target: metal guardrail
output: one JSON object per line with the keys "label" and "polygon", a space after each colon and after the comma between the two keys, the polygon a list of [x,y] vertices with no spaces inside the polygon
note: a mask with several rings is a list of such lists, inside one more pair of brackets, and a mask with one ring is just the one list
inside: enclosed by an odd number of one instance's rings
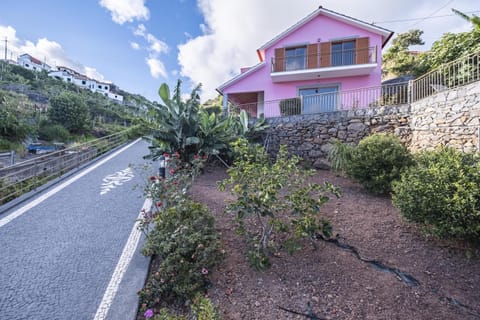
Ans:
{"label": "metal guardrail", "polygon": [[11,150],[12,151],[4,152],[0,153],[0,160],[4,163],[6,158],[9,166],[15,164],[15,151]]}
{"label": "metal guardrail", "polygon": [[473,82],[480,80],[480,51],[468,55],[446,64],[440,66],[434,70],[414,80],[412,84],[412,101],[416,101],[436,93],[442,91],[466,85]]}
{"label": "metal guardrail", "polygon": [[10,201],[25,193],[35,189],[49,181],[64,174],[65,173],[84,164],[118,146],[128,141],[127,131],[119,132],[102,138],[79,144],[25,161],[0,169],[0,205]]}

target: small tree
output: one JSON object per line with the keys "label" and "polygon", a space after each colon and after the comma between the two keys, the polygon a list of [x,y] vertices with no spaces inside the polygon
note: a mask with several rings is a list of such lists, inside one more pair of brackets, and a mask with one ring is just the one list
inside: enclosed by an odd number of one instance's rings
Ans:
{"label": "small tree", "polygon": [[[317,234],[322,233],[329,238],[331,234],[331,226],[329,221],[320,216],[320,207],[329,199],[326,193],[331,192],[338,196],[339,190],[329,183],[322,185],[309,182],[307,178],[312,175],[313,171],[304,170],[297,167],[300,160],[297,156],[288,157],[286,148],[282,146],[274,163],[270,162],[265,149],[258,145],[250,146],[246,140],[242,139],[235,143],[236,158],[233,166],[228,171],[230,177],[219,184],[220,190],[224,190],[227,185],[232,187],[231,192],[237,198],[228,207],[227,211],[236,214],[236,218],[240,225],[239,231],[245,235],[250,246],[249,257],[252,264],[259,269],[264,269],[270,265],[270,255],[276,251],[281,244],[291,252],[301,247],[299,240],[303,238],[314,238]],[[285,241],[280,241],[281,237],[273,237],[278,233],[283,233]]]}
{"label": "small tree", "polygon": [[423,45],[424,43],[421,37],[424,32],[418,29],[414,29],[407,32],[399,34],[393,41],[391,47],[387,50],[383,56],[384,67],[383,68],[384,76],[392,75],[396,76],[403,75],[417,75],[421,74],[425,71],[419,62],[420,56],[414,55],[408,50],[410,46],[417,45]]}
{"label": "small tree", "polygon": [[88,108],[84,101],[76,94],[66,92],[50,99],[50,103],[51,107],[48,111],[48,115],[51,122],[62,125],[63,126],[72,133],[83,133],[88,127],[90,116]]}

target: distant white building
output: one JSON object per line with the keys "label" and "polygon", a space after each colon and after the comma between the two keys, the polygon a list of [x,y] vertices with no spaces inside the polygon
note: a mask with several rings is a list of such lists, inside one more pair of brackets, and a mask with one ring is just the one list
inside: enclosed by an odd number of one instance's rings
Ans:
{"label": "distant white building", "polygon": [[102,94],[103,94],[108,97],[108,93],[110,92],[110,83],[102,82],[98,81],[97,80],[96,85],[94,92],[98,92]]}
{"label": "distant white building", "polygon": [[90,78],[70,68],[62,66],[58,66],[56,71],[51,71],[48,75],[55,78],[60,79],[66,82],[72,83],[82,88],[87,89],[93,92],[97,92],[109,98],[118,102],[123,103],[123,96],[115,92],[111,92],[111,89],[116,86],[110,83],[98,81]]}
{"label": "distant white building", "polygon": [[108,95],[109,98],[113,100],[116,100],[118,102],[123,103],[123,96],[117,93],[111,92],[109,92]]}
{"label": "distant white building", "polygon": [[17,59],[18,66],[19,65],[30,70],[37,71],[46,70],[47,72],[51,70],[51,66],[39,60],[28,54],[21,54]]}

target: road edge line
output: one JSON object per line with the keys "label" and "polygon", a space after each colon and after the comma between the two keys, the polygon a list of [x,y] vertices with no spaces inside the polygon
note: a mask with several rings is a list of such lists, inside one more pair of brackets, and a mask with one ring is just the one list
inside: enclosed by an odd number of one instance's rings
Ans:
{"label": "road edge line", "polygon": [[109,283],[106,289],[101,302],[97,309],[94,320],[104,320],[108,313],[118,290],[120,284],[127,270],[139,243],[141,232],[138,227],[140,222],[139,219],[142,217],[143,213],[149,211],[152,205],[152,199],[147,198],[144,203],[123,250]]}

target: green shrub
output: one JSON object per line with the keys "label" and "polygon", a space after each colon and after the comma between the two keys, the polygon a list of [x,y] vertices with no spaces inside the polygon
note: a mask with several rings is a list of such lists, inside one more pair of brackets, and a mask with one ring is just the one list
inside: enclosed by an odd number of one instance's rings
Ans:
{"label": "green shrub", "polygon": [[160,302],[184,301],[192,299],[196,293],[204,291],[209,283],[208,276],[210,271],[221,259],[221,248],[218,234],[214,228],[214,220],[206,207],[190,200],[186,200],[177,206],[169,208],[157,216],[155,228],[150,232],[143,250],[144,255],[157,255],[161,259],[160,266],[152,271],[152,275],[140,294],[140,299],[151,308]]}
{"label": "green shrub", "polygon": [[411,156],[407,150],[395,136],[382,134],[374,134],[361,140],[354,152],[353,152],[351,161],[347,169],[349,175],[358,181],[370,192],[377,194],[381,194],[391,191],[391,182],[399,178],[402,171],[407,167],[412,164]]}
{"label": "green shrub", "polygon": [[54,123],[63,125],[70,133],[82,133],[89,127],[90,119],[89,109],[81,95],[68,92],[64,92],[59,95],[51,98],[50,101],[51,106],[48,111],[49,120]]}
{"label": "green shrub", "polygon": [[5,139],[0,138],[0,151],[10,151],[12,149],[13,143]]}
{"label": "green shrub", "polygon": [[45,125],[40,127],[38,131],[39,139],[47,141],[66,142],[70,141],[70,134],[68,130],[66,128],[59,124],[54,124],[56,125]]}
{"label": "green shrub", "polygon": [[353,154],[355,151],[355,147],[352,145],[344,143],[338,140],[336,140],[329,151],[327,158],[330,164],[331,168],[335,171],[343,173],[348,173],[348,167],[352,161]]}
{"label": "green shrub", "polygon": [[301,100],[298,96],[294,98],[284,99],[280,101],[279,105],[281,114],[283,116],[288,116],[301,114]]}
{"label": "green shrub", "polygon": [[221,318],[218,311],[212,303],[210,299],[201,295],[197,294],[192,305],[192,312],[195,320],[220,320]]}
{"label": "green shrub", "polygon": [[410,168],[402,174],[401,180],[393,183],[393,203],[408,220],[429,225],[434,233],[441,236],[480,239],[480,184],[479,155],[465,154],[450,148],[445,148],[438,151],[424,151],[415,156],[416,165]]}
{"label": "green shrub", "polygon": [[[220,320],[221,318],[218,311],[212,303],[210,299],[207,297],[197,294],[193,300],[193,303],[190,305],[191,309],[191,317],[187,319],[198,320]],[[146,319],[159,320],[186,320],[187,318],[181,315],[177,316],[169,312],[167,308],[162,308],[157,314],[151,309],[141,310]]]}

